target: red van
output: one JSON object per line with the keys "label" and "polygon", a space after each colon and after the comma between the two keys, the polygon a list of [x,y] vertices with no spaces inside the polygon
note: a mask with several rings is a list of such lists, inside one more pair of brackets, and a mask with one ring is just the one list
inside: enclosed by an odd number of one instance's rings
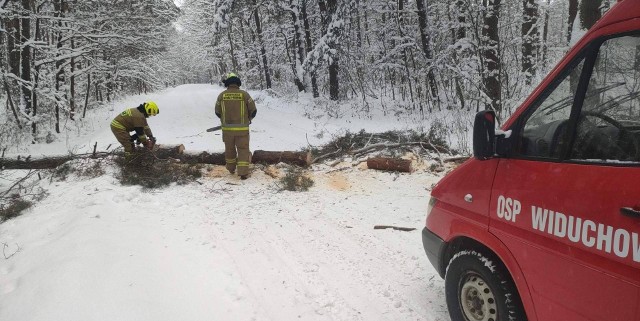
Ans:
{"label": "red van", "polygon": [[495,130],[495,115],[491,110],[478,113],[474,126],[474,156],[441,180],[432,192],[422,237],[427,257],[445,281],[446,302],[453,321],[555,320],[640,321],[640,0],[624,0],[617,3],[574,47],[499,130]]}

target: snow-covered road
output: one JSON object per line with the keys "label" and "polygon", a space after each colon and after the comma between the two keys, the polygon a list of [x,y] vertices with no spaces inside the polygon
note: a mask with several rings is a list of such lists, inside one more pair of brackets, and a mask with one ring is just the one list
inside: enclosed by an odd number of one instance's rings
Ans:
{"label": "snow-covered road", "polygon": [[[200,183],[149,191],[136,187],[122,187],[114,176],[114,167],[107,166],[108,174],[92,179],[71,176],[65,181],[42,181],[51,194],[23,215],[0,225],[0,240],[9,259],[0,258],[0,320],[14,321],[49,320],[133,320],[137,321],[186,320],[449,320],[444,297],[443,282],[430,265],[422,248],[420,231],[424,225],[429,189],[440,178],[425,171],[408,174],[397,174],[368,170],[345,163],[334,167],[316,166],[312,173],[316,185],[307,192],[279,191],[276,179],[256,170],[247,182],[231,176],[220,166],[210,168]],[[214,150],[223,148],[219,136],[200,134],[208,125],[216,125],[211,109],[211,86],[185,86],[154,98],[161,107],[161,114],[149,121],[156,134],[170,143],[184,143],[189,148]],[[314,132],[314,122],[293,111],[284,119],[263,106],[258,115],[264,120],[253,125],[252,149],[286,149],[307,144],[305,136]],[[410,232],[373,229],[374,225],[391,225],[417,228]],[[90,136],[113,142],[110,132],[101,127]],[[181,110],[161,106],[183,106]],[[188,141],[179,138],[192,135]]]}

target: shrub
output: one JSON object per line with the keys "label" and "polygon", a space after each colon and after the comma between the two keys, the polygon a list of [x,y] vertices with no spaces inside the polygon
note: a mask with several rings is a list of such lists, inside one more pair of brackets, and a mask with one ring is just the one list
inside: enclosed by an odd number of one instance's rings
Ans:
{"label": "shrub", "polygon": [[138,185],[148,189],[152,189],[161,188],[169,185],[175,183],[179,185],[183,185],[195,181],[203,176],[201,170],[203,165],[199,164],[188,164],[174,163],[167,160],[160,160],[156,159],[150,162],[140,161],[126,162],[122,159],[118,162],[121,170],[118,177],[122,185]]}
{"label": "shrub", "polygon": [[303,171],[299,168],[295,167],[290,167],[288,170],[286,175],[280,179],[280,190],[295,191],[308,191],[310,187],[314,186],[314,181]]}
{"label": "shrub", "polygon": [[18,216],[22,214],[22,212],[31,207],[33,203],[16,196],[11,199],[6,205],[0,207],[0,222],[2,222]]}

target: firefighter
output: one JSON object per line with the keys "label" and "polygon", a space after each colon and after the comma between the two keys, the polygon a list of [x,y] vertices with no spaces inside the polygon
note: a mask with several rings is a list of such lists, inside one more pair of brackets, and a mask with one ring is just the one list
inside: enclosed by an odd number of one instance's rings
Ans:
{"label": "firefighter", "polygon": [[[135,149],[135,140],[143,144],[147,149],[151,150],[155,144],[156,140],[147,122],[147,118],[159,114],[159,109],[156,103],[152,102],[144,102],[136,108],[130,108],[124,111],[114,118],[111,124],[111,129],[116,138],[124,148],[125,154],[125,159],[130,160]],[[131,136],[130,132],[136,132]]]}
{"label": "firefighter", "polygon": [[236,171],[242,180],[247,179],[249,174],[249,165],[251,161],[251,153],[249,147],[249,125],[252,119],[256,116],[257,110],[254,101],[248,93],[240,89],[241,81],[239,77],[234,73],[228,73],[224,79],[224,85],[227,89],[218,96],[215,107],[215,113],[221,121],[223,141],[225,145],[225,157],[227,170],[233,175]]}

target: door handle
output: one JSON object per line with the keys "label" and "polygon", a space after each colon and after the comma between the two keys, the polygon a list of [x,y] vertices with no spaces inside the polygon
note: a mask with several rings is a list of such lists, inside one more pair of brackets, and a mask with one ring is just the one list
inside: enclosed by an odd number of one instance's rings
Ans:
{"label": "door handle", "polygon": [[623,215],[634,218],[640,218],[640,211],[634,209],[630,207],[623,207],[621,208],[620,209],[620,213]]}

